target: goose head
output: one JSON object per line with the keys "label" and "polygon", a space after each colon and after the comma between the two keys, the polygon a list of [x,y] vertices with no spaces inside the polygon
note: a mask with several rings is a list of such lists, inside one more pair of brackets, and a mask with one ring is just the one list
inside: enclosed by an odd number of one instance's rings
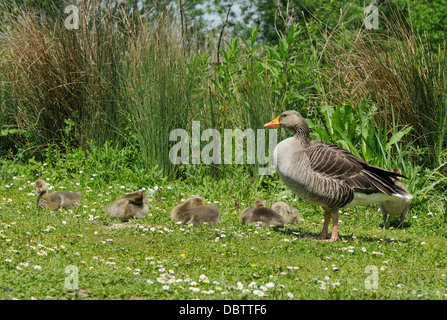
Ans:
{"label": "goose head", "polygon": [[[401,170],[398,168],[393,168],[392,171],[393,172],[400,175],[402,174]],[[395,179],[400,181],[402,179],[399,177],[395,177],[397,178]]]}
{"label": "goose head", "polygon": [[43,193],[41,192],[46,192],[48,189],[48,184],[42,179],[38,179],[34,184],[34,185],[36,189],[35,193],[38,194]]}
{"label": "goose head", "polygon": [[296,136],[300,138],[306,146],[309,142],[309,138],[310,134],[309,127],[306,121],[298,111],[292,110],[287,110],[270,122],[267,123],[263,126],[270,128],[281,127],[293,130]]}
{"label": "goose head", "polygon": [[188,206],[193,207],[201,206],[205,205],[205,202],[203,198],[198,196],[194,196],[186,200],[185,203],[187,203]]}
{"label": "goose head", "polygon": [[259,208],[265,207],[265,202],[263,200],[259,199],[257,199],[254,203],[254,207]]}

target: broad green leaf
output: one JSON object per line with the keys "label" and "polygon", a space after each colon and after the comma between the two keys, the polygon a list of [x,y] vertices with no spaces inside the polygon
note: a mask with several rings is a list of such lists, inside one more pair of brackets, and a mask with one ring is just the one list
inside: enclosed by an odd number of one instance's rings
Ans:
{"label": "broad green leaf", "polygon": [[393,145],[401,140],[403,136],[410,132],[412,129],[411,125],[410,127],[409,127],[398,132],[392,136],[390,140],[386,145],[385,150],[388,151],[391,147]]}

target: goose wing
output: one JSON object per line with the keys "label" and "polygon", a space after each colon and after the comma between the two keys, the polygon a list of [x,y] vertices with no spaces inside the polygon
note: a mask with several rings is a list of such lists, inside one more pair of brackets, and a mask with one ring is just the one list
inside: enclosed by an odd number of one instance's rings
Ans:
{"label": "goose wing", "polygon": [[401,175],[369,164],[350,152],[335,145],[317,141],[312,141],[311,145],[307,148],[306,153],[309,159],[309,164],[313,173],[320,175],[326,178],[337,180],[351,187],[354,191],[366,194],[383,193],[388,195],[399,194],[407,194],[404,190],[394,184],[393,179]]}

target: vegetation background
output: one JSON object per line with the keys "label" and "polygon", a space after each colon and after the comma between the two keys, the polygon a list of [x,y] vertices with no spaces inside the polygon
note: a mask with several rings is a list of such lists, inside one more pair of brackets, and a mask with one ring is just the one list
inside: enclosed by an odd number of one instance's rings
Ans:
{"label": "vegetation background", "polygon": [[[45,292],[43,282],[50,272],[27,271],[30,278],[22,283],[23,269],[31,265],[60,271],[53,279],[56,288],[64,267],[84,256],[84,263],[111,261],[99,255],[102,240],[117,254],[114,268],[121,269],[129,261],[124,252],[141,236],[152,232],[152,238],[132,247],[134,258],[142,263],[125,269],[144,269],[147,275],[164,268],[163,259],[182,267],[182,277],[192,276],[198,284],[204,267],[229,294],[230,299],[246,297],[237,282],[253,294],[255,288],[246,286],[254,281],[252,269],[261,266],[265,284],[286,272],[286,279],[270,298],[330,298],[440,298],[445,297],[445,256],[447,169],[446,45],[447,1],[377,1],[379,29],[365,29],[365,4],[357,1],[247,1],[84,1],[6,0],[0,6],[0,176],[3,181],[1,242],[5,249],[0,262],[4,298],[80,298],[188,298],[195,290],[166,289],[154,289],[139,279],[134,291],[126,289],[127,278],[120,273],[109,281],[107,267],[99,266],[96,282],[77,291]],[[319,232],[321,212],[295,198],[276,176],[258,176],[259,164],[171,164],[168,151],[177,142],[168,140],[171,130],[181,128],[191,131],[193,121],[200,121],[202,129],[258,129],[288,108],[301,112],[311,125],[313,138],[339,144],[373,164],[389,169],[400,167],[407,178],[406,184],[415,197],[406,230],[378,236],[375,206],[346,212],[345,239],[354,243],[322,247],[298,236],[302,230]],[[299,229],[287,228],[278,232],[240,226],[236,214],[260,196],[273,202],[281,198],[296,202],[305,220]],[[117,228],[103,212],[105,204],[124,192],[144,188],[157,190],[145,228]],[[183,198],[196,193],[219,203],[224,214],[220,229],[182,229],[168,221],[168,211]],[[86,195],[84,207],[62,215],[69,226],[61,225],[61,213],[35,214],[30,184],[39,176],[48,179],[55,188],[79,189]],[[364,265],[377,265],[375,244],[387,247],[395,268],[384,277],[393,285],[381,286],[378,291],[358,290],[365,278]],[[323,266],[318,276],[312,271],[326,256],[345,264],[344,276],[357,271],[357,278],[344,278],[347,283],[329,286]],[[64,8],[73,3],[79,9],[79,29],[66,29]],[[83,243],[69,255],[58,252],[68,243]],[[355,254],[351,260],[334,255],[334,249]],[[111,231],[122,243],[106,242]],[[47,247],[57,251],[51,259],[45,259]],[[303,293],[279,290],[297,285]],[[207,244],[191,250],[192,239]],[[195,269],[188,263],[192,261],[203,261]],[[151,245],[149,260],[141,258]],[[260,241],[262,248],[253,249],[253,241]],[[216,261],[208,254],[208,250],[220,256]],[[108,282],[116,284],[115,289],[106,289]],[[279,140],[290,134],[280,130]],[[418,276],[422,270],[427,273],[425,280]],[[358,251],[372,253],[366,259]],[[291,274],[297,270],[307,270],[300,275]],[[238,249],[230,239],[239,239]],[[217,264],[229,265],[223,272]],[[407,288],[393,286],[406,282]],[[16,249],[21,258],[12,258]],[[220,246],[224,237],[228,246]]]}

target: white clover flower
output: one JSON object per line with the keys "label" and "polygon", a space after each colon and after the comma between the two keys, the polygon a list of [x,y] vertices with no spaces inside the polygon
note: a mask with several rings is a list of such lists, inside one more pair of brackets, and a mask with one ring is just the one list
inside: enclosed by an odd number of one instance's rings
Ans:
{"label": "white clover flower", "polygon": [[253,294],[257,295],[257,296],[261,297],[265,296],[265,295],[264,291],[260,290],[253,290]]}

